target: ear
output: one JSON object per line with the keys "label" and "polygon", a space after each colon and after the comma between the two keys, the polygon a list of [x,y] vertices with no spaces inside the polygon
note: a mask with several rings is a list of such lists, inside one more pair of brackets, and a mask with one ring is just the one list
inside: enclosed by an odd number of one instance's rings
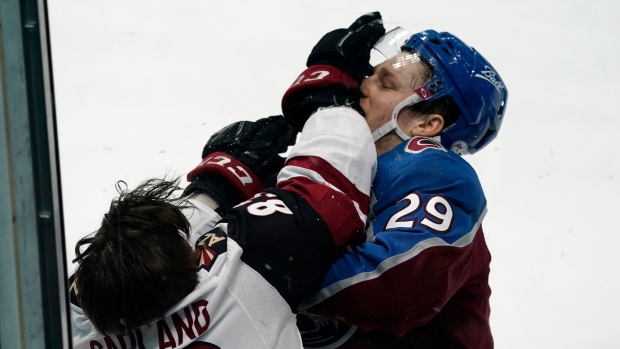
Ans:
{"label": "ear", "polygon": [[419,136],[432,137],[438,135],[442,131],[444,124],[444,118],[439,114],[431,114],[425,116],[414,118],[413,122],[407,125],[409,129],[407,133],[412,136]]}
{"label": "ear", "polygon": [[444,119],[442,115],[438,114],[432,114],[427,117],[426,121],[423,126],[424,130],[426,136],[430,137],[438,135],[443,129],[444,125]]}

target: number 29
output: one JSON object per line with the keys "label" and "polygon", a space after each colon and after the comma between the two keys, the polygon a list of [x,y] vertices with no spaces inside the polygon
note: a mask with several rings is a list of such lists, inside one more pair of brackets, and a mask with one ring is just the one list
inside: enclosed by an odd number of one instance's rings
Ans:
{"label": "number 29", "polygon": [[[452,207],[447,199],[439,195],[433,196],[423,205],[421,196],[416,193],[411,193],[396,204],[406,202],[405,206],[390,217],[384,229],[385,230],[402,227],[412,228],[417,224],[424,226],[433,231],[439,233],[446,233],[451,229],[454,216],[454,212]],[[420,209],[424,205],[425,216],[417,223],[418,218],[412,218],[408,219],[404,217]]]}

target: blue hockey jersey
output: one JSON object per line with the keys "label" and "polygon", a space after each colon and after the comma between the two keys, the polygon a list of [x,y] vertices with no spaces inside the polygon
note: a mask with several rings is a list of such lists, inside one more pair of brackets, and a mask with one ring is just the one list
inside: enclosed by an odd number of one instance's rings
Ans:
{"label": "blue hockey jersey", "polygon": [[374,202],[372,208],[373,220],[368,232],[368,241],[341,256],[332,266],[324,280],[321,291],[306,300],[301,307],[328,318],[354,325],[365,331],[378,330],[373,346],[372,335],[361,333],[364,339],[350,345],[359,348],[395,347],[406,342],[423,347],[492,347],[493,343],[488,321],[490,289],[488,283],[490,255],[480,226],[486,212],[486,199],[476,174],[472,167],[456,153],[448,151],[432,138],[414,137],[379,157],[377,174],[373,183]]}

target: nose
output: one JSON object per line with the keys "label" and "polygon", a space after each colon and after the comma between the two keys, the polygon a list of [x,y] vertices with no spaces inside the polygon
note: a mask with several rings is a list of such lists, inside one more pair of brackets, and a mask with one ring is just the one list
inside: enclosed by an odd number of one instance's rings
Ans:
{"label": "nose", "polygon": [[370,86],[372,82],[372,79],[376,79],[376,77],[373,73],[373,75],[367,77],[363,80],[361,85],[360,88],[361,97],[363,98],[368,97],[369,89]]}

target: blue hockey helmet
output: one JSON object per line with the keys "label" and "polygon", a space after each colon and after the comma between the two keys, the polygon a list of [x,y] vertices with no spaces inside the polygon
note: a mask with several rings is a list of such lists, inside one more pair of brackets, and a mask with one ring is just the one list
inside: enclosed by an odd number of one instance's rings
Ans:
{"label": "blue hockey helmet", "polygon": [[[415,94],[398,105],[392,115],[394,127],[399,111],[406,106],[410,106],[423,100],[430,101],[449,95],[459,108],[460,113],[455,123],[445,129],[440,133],[442,145],[460,154],[474,153],[483,148],[496,137],[502,122],[507,102],[508,93],[505,84],[491,64],[477,51],[450,33],[428,30],[412,35],[399,50],[416,53],[432,71],[430,79],[425,83],[424,87],[416,90]],[[397,36],[392,32],[387,32],[392,37]],[[397,133],[402,136],[403,132],[397,129]],[[383,55],[390,59],[385,53],[383,48]]]}

